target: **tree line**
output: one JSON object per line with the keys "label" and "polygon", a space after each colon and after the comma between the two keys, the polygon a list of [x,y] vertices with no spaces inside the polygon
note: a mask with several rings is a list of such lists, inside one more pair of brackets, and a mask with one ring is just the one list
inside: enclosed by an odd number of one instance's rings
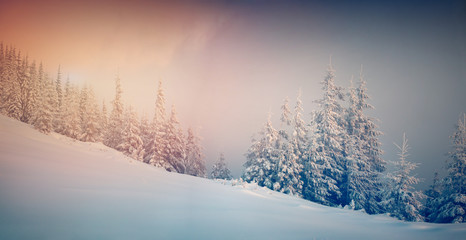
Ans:
{"label": "tree line", "polygon": [[[291,109],[287,97],[281,107],[280,124],[279,129],[273,128],[270,113],[266,122],[255,138],[247,152],[242,179],[248,182],[255,182],[260,186],[296,196],[325,205],[365,211],[370,214],[387,214],[405,221],[426,221],[443,223],[450,222],[465,222],[466,208],[465,168],[466,164],[466,141],[465,114],[459,121],[453,137],[453,151],[449,154],[448,175],[441,180],[435,177],[433,186],[425,192],[416,191],[413,186],[421,181],[411,173],[419,165],[408,160],[409,152],[408,141],[404,133],[400,144],[394,144],[398,151],[399,160],[387,161],[382,158],[383,152],[378,138],[382,133],[378,128],[375,119],[366,115],[366,111],[374,107],[368,103],[369,96],[365,80],[361,70],[357,86],[353,86],[353,80],[347,92],[335,83],[335,70],[330,62],[325,77],[321,83],[322,89],[322,97],[315,101],[319,108],[311,113],[311,120],[307,122],[302,118],[303,110],[300,91],[297,97],[295,107]],[[425,205],[421,202],[426,198]],[[388,171],[387,164],[392,170]]]}
{"label": "tree line", "polygon": [[59,66],[56,78],[52,79],[45,71],[41,62],[37,68],[35,61],[31,61],[13,46],[5,46],[0,42],[0,113],[10,117],[32,125],[38,130],[43,133],[55,132],[77,140],[88,142],[100,142],[123,153],[132,158],[170,171],[202,177],[206,177],[206,168],[199,136],[192,128],[188,128],[185,134],[177,118],[175,107],[171,107],[170,115],[165,112],[165,98],[161,80],[159,82],[155,104],[155,113],[151,122],[146,116],[139,118],[134,108],[123,104],[121,83],[118,76],[115,81],[115,97],[112,102],[112,107],[109,114],[105,102],[99,106],[92,87],[80,87],[70,82],[69,78],[64,82],[63,75]]}
{"label": "tree line", "polygon": [[[425,192],[415,191],[413,185],[420,181],[411,172],[419,165],[408,161],[409,149],[407,138],[403,134],[402,143],[395,146],[399,151],[399,161],[390,161],[393,171],[387,171],[387,161],[382,158],[383,152],[378,138],[381,134],[374,118],[367,116],[365,111],[374,108],[368,102],[366,83],[361,72],[357,87],[351,86],[346,93],[335,82],[335,72],[331,63],[322,84],[322,97],[316,101],[320,107],[311,114],[311,120],[307,122],[303,119],[303,109],[300,92],[297,97],[295,107],[291,109],[287,97],[281,107],[280,128],[273,128],[270,116],[246,153],[245,169],[241,178],[245,181],[326,205],[362,210],[370,214],[387,213],[402,220],[440,222],[465,222],[466,206],[465,168],[466,164],[466,114],[461,115],[452,138],[452,151],[448,154],[447,175],[441,179],[436,172],[432,186]],[[63,83],[62,73],[59,66],[56,78],[52,79],[45,71],[41,62],[38,66],[14,48],[0,43],[0,113],[29,124],[43,133],[55,132],[77,140],[89,142],[100,142],[125,154],[130,157],[170,171],[206,178],[206,169],[199,136],[189,127],[185,136],[173,107],[168,115],[165,108],[165,97],[161,80],[158,86],[155,102],[155,112],[151,122],[146,115],[139,118],[134,108],[123,104],[121,83],[118,76],[115,81],[115,94],[109,114],[105,102],[99,106],[92,87],[80,87],[67,80]],[[210,174],[211,178],[232,179],[222,153]],[[425,198],[425,205],[420,200]]]}

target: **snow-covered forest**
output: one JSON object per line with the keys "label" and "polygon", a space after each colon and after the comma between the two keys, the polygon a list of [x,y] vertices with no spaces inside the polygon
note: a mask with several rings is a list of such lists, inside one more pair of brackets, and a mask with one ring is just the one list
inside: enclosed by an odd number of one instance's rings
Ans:
{"label": "snow-covered forest", "polygon": [[452,150],[449,154],[447,169],[449,174],[442,180],[436,179],[430,189],[424,192],[416,190],[413,186],[421,181],[412,172],[419,164],[410,162],[408,141],[404,133],[400,144],[394,143],[400,159],[383,159],[381,145],[378,138],[382,133],[378,128],[376,119],[366,115],[366,110],[375,108],[368,103],[369,96],[362,70],[356,87],[352,80],[346,93],[343,88],[335,83],[335,70],[330,62],[325,77],[322,82],[322,97],[316,101],[320,107],[311,113],[312,119],[307,122],[303,119],[304,112],[301,99],[301,90],[299,91],[294,108],[290,109],[288,97],[283,102],[279,128],[273,128],[270,116],[248,150],[243,179],[248,182],[255,182],[270,189],[302,197],[311,201],[330,206],[337,206],[364,211],[369,214],[379,214],[386,213],[401,220],[412,221],[425,221],[441,223],[457,223],[466,222],[466,192],[464,186],[466,182],[465,172],[466,162],[466,114],[462,115],[452,136]]}
{"label": "snow-covered forest", "polygon": [[[303,117],[304,112],[300,90],[293,109],[287,97],[283,102],[280,128],[273,127],[270,116],[248,150],[242,180],[255,183],[273,190],[301,197],[308,200],[325,205],[364,211],[369,214],[388,214],[405,221],[426,221],[442,223],[465,223],[466,207],[465,169],[466,163],[466,115],[462,115],[452,136],[452,151],[448,154],[447,175],[442,178],[436,178],[431,188],[423,193],[413,188],[420,181],[412,172],[418,165],[410,161],[408,140],[404,134],[400,143],[395,144],[394,149],[399,151],[399,159],[382,159],[383,152],[378,138],[381,134],[375,119],[366,115],[366,110],[374,108],[368,103],[369,97],[362,71],[355,87],[353,83],[346,93],[343,88],[336,85],[333,67],[330,63],[322,83],[322,97],[316,100],[320,107],[312,113],[312,120],[306,121]],[[198,134],[191,127],[184,133],[177,118],[175,107],[167,114],[163,86],[160,80],[155,101],[155,113],[151,121],[147,116],[138,117],[134,107],[125,105],[122,101],[123,90],[118,76],[115,81],[115,97],[108,108],[104,101],[100,105],[91,86],[77,86],[64,79],[60,67],[54,77],[44,72],[42,62],[38,65],[13,47],[0,44],[0,112],[7,116],[32,125],[39,131],[46,134],[53,132],[84,142],[101,142],[107,146],[115,149],[136,160],[174,172],[206,178],[207,172]],[[224,156],[221,154],[210,175],[212,178],[231,179],[231,174],[226,165]]]}
{"label": "snow-covered forest", "polygon": [[0,112],[5,115],[32,125],[38,130],[43,133],[55,132],[80,141],[89,142],[100,142],[133,158],[155,166],[162,167],[170,171],[202,177],[206,177],[206,167],[198,134],[190,127],[185,134],[178,121],[175,106],[171,107],[170,115],[166,113],[164,91],[160,80],[155,103],[155,114],[150,122],[146,115],[140,119],[132,106],[125,105],[122,101],[123,90],[118,75],[115,80],[115,97],[108,109],[105,102],[99,104],[91,86],[78,86],[63,78],[63,74],[58,66],[58,73],[53,77],[44,71],[43,65],[29,59],[13,46],[5,46],[0,42],[0,84],[1,93]]}

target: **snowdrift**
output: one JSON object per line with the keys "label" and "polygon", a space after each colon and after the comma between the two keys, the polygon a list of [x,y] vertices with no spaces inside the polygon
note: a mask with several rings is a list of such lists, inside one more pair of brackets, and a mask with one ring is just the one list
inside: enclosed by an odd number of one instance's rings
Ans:
{"label": "snowdrift", "polygon": [[30,126],[0,115],[0,239],[450,239],[466,239],[466,224],[439,224],[402,222],[386,216],[370,216],[360,212],[327,207],[248,184],[235,185],[230,182],[215,181],[167,172],[131,159],[98,143],[85,143],[73,140],[57,134],[44,135],[36,131]]}

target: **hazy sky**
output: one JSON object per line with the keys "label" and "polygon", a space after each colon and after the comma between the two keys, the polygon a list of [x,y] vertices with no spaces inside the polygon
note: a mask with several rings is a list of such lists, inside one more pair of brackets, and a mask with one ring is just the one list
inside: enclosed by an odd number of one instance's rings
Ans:
{"label": "hazy sky", "polygon": [[338,84],[348,88],[351,75],[358,75],[362,63],[372,102],[376,109],[367,113],[379,119],[379,125],[384,134],[381,138],[386,160],[396,159],[394,143],[401,140],[402,133],[406,132],[412,148],[410,160],[422,163],[417,172],[426,181],[422,186],[428,185],[435,169],[444,166],[445,155],[450,149],[450,136],[461,112],[466,112],[466,24],[465,4],[461,1],[397,1],[387,3],[326,1],[322,3],[314,1],[165,1],[171,4],[152,1],[53,1],[10,1],[0,0],[0,41],[14,45],[32,58],[45,64],[49,73],[54,77],[59,64],[73,82],[91,85],[101,100],[108,102],[114,98],[114,77],[119,70],[125,102],[152,117],[158,80],[162,79],[166,90],[167,108],[175,104],[182,126],[199,127],[209,168],[223,151],[235,177],[240,175],[252,134],[261,130],[270,109],[276,128],[279,124],[280,106],[287,95],[293,107],[298,90],[302,88],[305,117],[309,121],[309,114],[317,106],[312,102],[322,96],[319,83],[323,78],[331,54]]}

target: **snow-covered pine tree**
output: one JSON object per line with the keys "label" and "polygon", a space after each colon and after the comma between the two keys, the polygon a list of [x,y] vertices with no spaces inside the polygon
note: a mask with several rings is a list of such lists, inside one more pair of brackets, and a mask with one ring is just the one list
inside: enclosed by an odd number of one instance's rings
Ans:
{"label": "snow-covered pine tree", "polygon": [[80,141],[91,142],[95,142],[100,141],[100,134],[99,115],[98,108],[94,93],[92,89],[87,90],[87,88],[83,88],[81,95],[81,102],[80,104],[82,108],[81,110],[81,115],[80,120],[81,118],[82,133],[80,137]]}
{"label": "snow-covered pine tree", "polygon": [[153,120],[151,126],[151,137],[146,149],[145,148],[146,153],[143,161],[152,165],[166,169],[169,171],[175,171],[171,164],[167,161],[168,156],[167,152],[168,148],[167,129],[168,125],[165,119],[165,100],[164,93],[162,85],[162,81],[159,82],[155,104],[155,111]]}
{"label": "snow-covered pine tree", "polygon": [[281,119],[282,127],[286,126],[290,126],[291,124],[291,112],[289,106],[289,101],[288,97],[286,97],[282,106],[281,107],[282,112],[281,117]]}
{"label": "snow-covered pine tree", "polygon": [[104,140],[105,134],[108,128],[108,114],[106,105],[105,100],[102,100],[102,108],[100,116],[100,129],[101,129],[100,134],[101,136],[99,137],[103,140]]}
{"label": "snow-covered pine tree", "polygon": [[202,177],[206,177],[206,169],[205,162],[203,158],[202,150],[200,144],[200,139],[197,134],[193,132],[192,128],[188,128],[188,132],[186,142],[186,151],[185,149],[186,155],[185,162],[186,170],[186,174]]}
{"label": "snow-covered pine tree", "polygon": [[[322,89],[324,93],[322,98],[316,101],[319,105],[319,109],[314,113],[315,129],[314,135],[316,139],[313,147],[312,160],[309,162],[317,164],[322,167],[322,174],[326,176],[324,179],[316,180],[317,182],[328,184],[328,186],[321,186],[317,189],[311,190],[313,196],[304,197],[312,199],[322,199],[318,201],[327,205],[336,206],[340,205],[342,195],[340,187],[343,185],[344,166],[345,168],[344,148],[342,144],[346,130],[344,127],[343,110],[338,100],[343,100],[342,88],[335,84],[335,75],[333,67],[330,62],[328,67],[326,76],[322,82]],[[315,180],[309,179],[307,182],[309,183]]]}
{"label": "snow-covered pine tree", "polygon": [[145,150],[149,149],[149,145],[151,141],[152,137],[152,133],[151,124],[150,124],[146,113],[143,113],[141,119],[139,128],[140,130],[140,136],[143,142],[143,147],[145,151],[144,158],[143,156],[143,161],[147,163],[149,163],[148,161],[146,162],[146,160],[148,160],[146,157],[148,154]]}
{"label": "snow-covered pine tree", "polygon": [[230,170],[229,170],[225,161],[225,158],[223,153],[220,153],[219,159],[218,160],[213,166],[212,170],[210,174],[210,178],[213,179],[224,179],[228,180],[232,179],[232,176]]}
{"label": "snow-covered pine tree", "polygon": [[168,123],[164,121],[164,124],[160,126],[157,126],[156,131],[154,131],[153,138],[151,141],[151,147],[148,149],[154,149],[149,159],[149,164],[157,167],[162,168],[170,172],[175,172],[177,171],[171,164],[168,160],[169,158],[168,138],[167,134]]}
{"label": "snow-covered pine tree", "polygon": [[358,88],[354,88],[352,82],[348,93],[349,103],[349,107],[346,113],[346,124],[347,134],[344,139],[345,154],[346,160],[344,179],[342,190],[343,194],[342,205],[353,204],[355,209],[363,209],[369,213],[381,213],[379,196],[381,189],[380,173],[385,167],[385,163],[380,157],[381,151],[379,148],[380,144],[376,138],[381,134],[375,128],[376,126],[371,119],[364,114],[363,109],[373,108],[366,101],[368,98],[365,87],[365,83],[361,72],[360,80],[360,84]]}
{"label": "snow-covered pine tree", "polygon": [[63,125],[64,125],[62,117],[63,113],[61,111],[63,110],[62,105],[64,96],[63,95],[62,80],[61,65],[58,66],[57,77],[54,82],[55,86],[55,92],[56,104],[54,107],[54,131],[58,133],[62,133],[63,129]]}
{"label": "snow-covered pine tree", "polygon": [[368,157],[368,163],[371,169],[376,172],[381,173],[386,170],[386,161],[380,157],[384,153],[381,149],[381,144],[378,137],[382,135],[382,132],[378,130],[378,127],[376,123],[376,120],[370,117],[366,116],[363,112],[365,110],[376,109],[366,101],[371,98],[367,93],[366,82],[363,75],[361,66],[361,70],[359,80],[359,84],[356,90],[357,100],[356,107],[361,116],[357,118],[360,122],[360,127],[359,136],[362,141],[364,146],[363,151],[364,155]]}
{"label": "snow-covered pine tree", "polygon": [[123,104],[121,98],[122,93],[120,79],[118,75],[115,81],[116,87],[115,99],[112,102],[112,110],[110,116],[109,121],[104,140],[104,144],[112,148],[116,148],[121,142],[121,134],[123,130]]}
{"label": "snow-covered pine tree", "polygon": [[[71,85],[69,77],[68,77],[66,82],[65,85],[64,92],[61,105],[58,107],[58,111],[57,113],[59,117],[58,117],[56,121],[56,126],[57,124],[55,131],[58,133],[65,135],[65,128],[69,127],[69,123],[66,122],[66,119],[69,118],[70,109],[69,108],[73,103],[67,101],[71,101],[70,96],[70,91]],[[75,139],[77,139],[76,136]],[[77,109],[72,109],[75,110]],[[79,132],[78,135],[80,134]]]}
{"label": "snow-covered pine tree", "polygon": [[449,161],[447,165],[448,174],[443,181],[443,192],[440,198],[438,209],[432,220],[435,222],[444,223],[462,223],[466,222],[466,164],[466,113],[463,113],[461,117],[459,118],[456,130],[451,137],[452,141],[453,149],[449,154]]}
{"label": "snow-covered pine tree", "polygon": [[125,127],[122,134],[122,142],[117,146],[117,150],[121,151],[126,155],[134,159],[141,161],[143,160],[144,152],[143,143],[140,137],[140,133],[139,124],[136,112],[130,107],[126,110],[125,117]]}
{"label": "snow-covered pine tree", "polygon": [[1,85],[1,97],[0,102],[1,106],[1,112],[9,117],[14,118],[19,120],[20,116],[20,96],[18,76],[18,69],[21,65],[21,53],[16,54],[16,48],[10,47],[6,54],[5,66],[4,68]]}
{"label": "snow-covered pine tree", "polygon": [[49,81],[47,76],[43,72],[43,68],[41,63],[39,70],[39,77],[41,84],[41,89],[42,89],[37,108],[35,112],[35,116],[34,127],[38,130],[43,133],[49,133],[53,130],[54,108],[56,101],[55,88],[51,81]]}
{"label": "snow-covered pine tree", "polygon": [[[31,119],[32,117],[31,125],[34,125],[37,117],[37,113],[39,108],[40,108],[42,95],[44,94],[45,90],[45,84],[44,73],[42,63],[40,63],[38,68],[36,78],[37,78],[36,85],[37,83],[35,91],[37,91],[37,95],[34,108],[33,109]],[[0,81],[2,77],[0,75]],[[1,112],[1,108],[0,110]]]}
{"label": "snow-covered pine tree", "polygon": [[301,90],[299,90],[298,95],[296,101],[296,105],[294,110],[294,114],[292,123],[293,127],[293,132],[291,140],[295,154],[298,159],[298,164],[300,164],[304,158],[307,151],[308,139],[308,134],[309,130],[305,122],[302,118],[302,114],[303,110],[301,96]]}
{"label": "snow-covered pine tree", "polygon": [[276,149],[277,153],[277,158],[275,166],[275,171],[272,176],[276,176],[273,180],[273,190],[289,194],[298,196],[302,196],[302,191],[303,183],[301,177],[302,166],[301,161],[295,153],[295,145],[285,142],[281,142],[280,137],[277,144],[278,149]]}
{"label": "snow-covered pine tree", "polygon": [[426,217],[426,221],[429,222],[434,222],[434,221],[437,217],[442,191],[442,187],[441,180],[440,180],[438,172],[436,172],[435,171],[432,185],[430,185],[429,189],[425,191],[426,199],[426,201],[423,215]]}
{"label": "snow-covered pine tree", "polygon": [[164,148],[164,154],[165,160],[172,166],[166,170],[171,171],[171,169],[179,173],[185,173],[186,167],[184,163],[185,157],[185,148],[186,150],[183,133],[176,115],[176,111],[174,105],[172,105],[170,117],[169,121],[167,122],[166,133],[165,138],[168,144]]}
{"label": "snow-covered pine tree", "polygon": [[383,203],[388,213],[393,216],[401,220],[412,221],[422,221],[424,218],[420,213],[423,204],[418,199],[423,198],[424,194],[420,191],[415,191],[413,185],[419,183],[419,179],[411,175],[411,171],[415,169],[418,165],[418,164],[407,161],[409,146],[405,135],[404,133],[401,146],[394,144],[399,150],[398,154],[400,161],[393,162],[395,166],[393,173],[387,174],[389,182],[387,188],[383,194],[384,198]]}
{"label": "snow-covered pine tree", "polygon": [[291,114],[287,106],[287,98],[282,108],[282,113],[281,117],[282,125],[286,126],[291,124],[293,133],[292,132],[291,139],[284,129],[280,130],[277,137],[276,150],[275,172],[272,174],[276,176],[273,181],[273,189],[284,193],[302,196],[302,185],[301,172],[303,168],[302,164],[306,154],[307,154],[308,136],[308,129],[302,117],[303,107],[302,109],[301,92],[299,90],[294,111],[293,120],[289,119],[290,114]]}
{"label": "snow-covered pine tree", "polygon": [[274,180],[273,182],[275,167],[276,163],[279,157],[277,147],[278,131],[273,128],[269,113],[268,119],[262,130],[259,134],[260,138],[257,140],[253,139],[253,142],[246,155],[247,159],[246,163],[244,165],[245,169],[243,174],[242,179],[248,182],[256,182],[260,186],[264,186],[273,189]]}
{"label": "snow-covered pine tree", "polygon": [[35,119],[35,111],[37,108],[39,99],[41,92],[40,82],[39,80],[38,71],[35,60],[33,62],[30,67],[29,71],[29,75],[31,79],[32,88],[30,100],[31,102],[30,106],[28,110],[28,115],[29,121],[28,121],[31,125],[34,123]]}
{"label": "snow-covered pine tree", "polygon": [[56,88],[58,103],[58,109],[59,109],[62,103],[63,97],[62,80],[61,65],[59,65],[58,68],[56,82]]}
{"label": "snow-covered pine tree", "polygon": [[51,87],[52,106],[52,117],[53,131],[56,131],[57,127],[57,118],[59,117],[58,112],[58,94],[57,96],[55,81],[52,79],[48,77],[46,78],[49,79],[49,83]]}
{"label": "snow-covered pine tree", "polygon": [[[308,148],[308,152],[306,158],[303,162],[303,170],[301,174],[303,183],[303,198],[308,200],[326,205],[335,206],[335,203],[330,202],[331,197],[340,193],[340,191],[335,180],[327,175],[325,171],[330,167],[328,163],[327,156],[322,151],[321,144],[316,141],[320,138],[318,131],[313,131],[310,137]],[[311,125],[315,130],[315,121],[311,121]]]}
{"label": "snow-covered pine tree", "polygon": [[63,99],[62,108],[62,118],[63,125],[62,134],[71,138],[76,139],[80,138],[82,132],[81,127],[81,123],[79,113],[79,95],[80,97],[79,91],[77,87],[70,84],[67,88],[67,92]]}
{"label": "snow-covered pine tree", "polygon": [[64,99],[69,93],[71,85],[70,78],[68,74],[65,84],[64,89],[63,101],[65,101]]}
{"label": "snow-covered pine tree", "polygon": [[88,118],[87,113],[88,94],[88,90],[87,86],[84,86],[81,90],[79,94],[79,106],[78,110],[79,114],[79,119],[82,131],[84,132],[85,126],[87,123]]}
{"label": "snow-covered pine tree", "polygon": [[35,99],[33,86],[35,86],[35,62],[31,66],[28,62],[27,55],[21,62],[21,64],[18,68],[17,77],[19,89],[19,101],[20,121],[27,123],[30,123]]}

